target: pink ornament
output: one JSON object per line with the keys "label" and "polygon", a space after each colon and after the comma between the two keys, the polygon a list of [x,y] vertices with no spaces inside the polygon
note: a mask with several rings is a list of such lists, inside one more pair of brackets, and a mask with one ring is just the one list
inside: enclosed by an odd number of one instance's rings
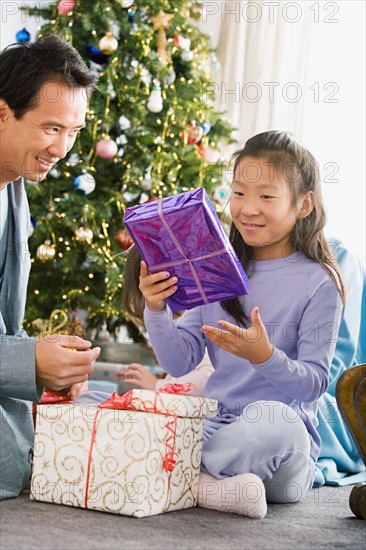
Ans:
{"label": "pink ornament", "polygon": [[96,146],[96,154],[100,157],[104,159],[109,159],[113,158],[116,154],[118,150],[118,147],[115,141],[109,138],[104,138],[99,141]]}
{"label": "pink ornament", "polygon": [[65,16],[70,13],[73,9],[75,5],[75,0],[60,0],[57,7],[59,15],[64,16]]}

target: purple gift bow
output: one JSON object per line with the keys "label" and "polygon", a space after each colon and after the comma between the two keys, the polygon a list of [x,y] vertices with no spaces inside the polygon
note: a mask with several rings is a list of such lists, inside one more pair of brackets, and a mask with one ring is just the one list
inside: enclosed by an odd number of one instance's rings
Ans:
{"label": "purple gift bow", "polygon": [[[214,257],[221,254],[227,250],[224,248],[218,251],[207,254],[191,259],[187,258],[187,257],[167,222],[162,211],[163,199],[159,199],[158,204],[158,214],[165,228],[171,237],[174,243],[188,264],[191,270],[196,283],[198,289],[205,303],[207,304],[210,302],[207,298],[203,288],[201,284],[196,270],[193,264],[193,262],[201,260],[207,258]],[[149,266],[149,269],[157,270],[182,264],[185,261],[177,260],[176,261],[168,262],[161,264],[157,264],[153,266]]]}

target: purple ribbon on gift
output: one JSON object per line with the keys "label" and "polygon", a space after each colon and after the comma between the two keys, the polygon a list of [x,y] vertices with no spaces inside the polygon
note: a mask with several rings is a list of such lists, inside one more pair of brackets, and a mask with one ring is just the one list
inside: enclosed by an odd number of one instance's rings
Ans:
{"label": "purple ribbon on gift", "polygon": [[225,248],[219,250],[208,254],[203,255],[193,258],[188,258],[185,253],[179,242],[171,229],[168,224],[165,218],[162,210],[163,204],[163,199],[159,199],[158,206],[158,214],[165,228],[169,234],[184,259],[149,266],[149,270],[159,271],[160,270],[187,262],[191,270],[196,283],[198,289],[205,303],[208,304],[209,302],[202,286],[199,279],[198,275],[193,262],[202,260],[202,259],[216,256],[221,254],[225,252]]}
{"label": "purple ribbon on gift", "polygon": [[240,262],[204,189],[200,188],[164,198],[150,203],[127,208],[124,217],[124,221],[126,228],[145,261],[151,273],[167,270],[172,277],[175,272],[179,279],[177,291],[170,296],[166,300],[172,312],[229,299],[247,294],[248,280]]}

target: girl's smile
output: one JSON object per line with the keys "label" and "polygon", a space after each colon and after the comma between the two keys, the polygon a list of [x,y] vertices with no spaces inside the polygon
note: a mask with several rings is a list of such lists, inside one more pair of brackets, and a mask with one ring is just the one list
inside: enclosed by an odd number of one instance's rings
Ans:
{"label": "girl's smile", "polygon": [[259,230],[265,226],[263,225],[243,222],[242,224],[243,228],[244,231],[253,232],[255,232]]}

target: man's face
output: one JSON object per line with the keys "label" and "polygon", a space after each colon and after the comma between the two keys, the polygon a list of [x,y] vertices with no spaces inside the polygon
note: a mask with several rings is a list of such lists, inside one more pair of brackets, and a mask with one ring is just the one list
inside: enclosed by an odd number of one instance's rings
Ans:
{"label": "man's face", "polygon": [[26,113],[21,119],[17,120],[13,113],[4,101],[0,101],[0,119],[1,183],[5,184],[16,179],[21,176],[31,181],[36,182],[42,181],[53,166],[70,151],[80,130],[85,124],[85,117],[87,105],[87,98],[85,89],[81,88],[72,89],[62,84],[55,82],[46,82],[40,90],[39,102],[36,107]]}

